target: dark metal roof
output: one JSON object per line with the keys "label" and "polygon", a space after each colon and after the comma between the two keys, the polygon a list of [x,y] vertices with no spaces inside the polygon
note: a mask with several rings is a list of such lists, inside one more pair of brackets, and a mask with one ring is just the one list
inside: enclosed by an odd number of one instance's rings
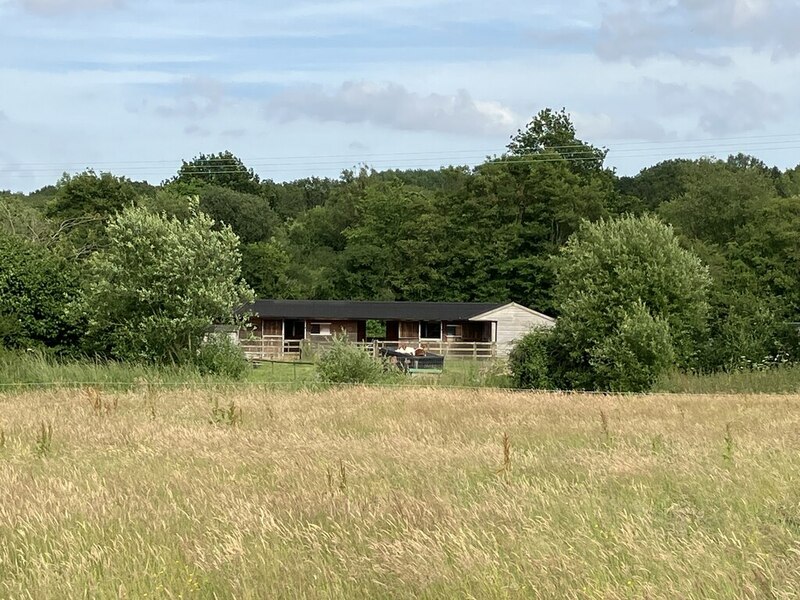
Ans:
{"label": "dark metal roof", "polygon": [[243,311],[253,313],[261,317],[278,319],[363,320],[369,319],[382,320],[407,320],[454,321],[465,320],[505,305],[505,303],[430,302],[400,302],[305,300],[258,300],[244,307]]}

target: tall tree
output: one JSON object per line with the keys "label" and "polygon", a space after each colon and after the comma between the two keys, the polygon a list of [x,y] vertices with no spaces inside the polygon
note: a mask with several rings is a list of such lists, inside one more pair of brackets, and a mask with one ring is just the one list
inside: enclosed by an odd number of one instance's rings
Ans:
{"label": "tall tree", "polygon": [[151,213],[141,206],[124,209],[110,221],[107,232],[108,246],[90,259],[90,282],[87,289],[85,308],[89,322],[88,339],[93,350],[121,359],[163,362],[190,360],[192,350],[199,348],[204,335],[212,324],[231,322],[236,308],[252,297],[252,293],[241,280],[241,260],[238,237],[228,228],[217,230],[213,220],[199,211],[186,221]]}
{"label": "tall tree", "polygon": [[79,319],[75,318],[74,304],[80,296],[80,279],[74,267],[57,253],[32,241],[0,232],[0,344],[11,347],[20,348],[43,346],[65,351],[75,347],[80,335]]}
{"label": "tall tree", "polygon": [[107,172],[98,173],[88,170],[75,176],[65,174],[57,184],[56,192],[47,209],[47,216],[57,222],[59,228],[69,230],[69,236],[76,254],[82,255],[92,251],[104,243],[104,234],[105,226],[111,216],[127,207],[137,204],[143,186],[138,186],[125,177],[119,177]]}
{"label": "tall tree", "polygon": [[[555,296],[560,316],[546,343],[548,350],[546,357],[552,382],[558,387],[639,391],[649,388],[674,359],[681,367],[697,364],[697,346],[705,330],[708,309],[707,292],[710,282],[709,275],[697,256],[681,247],[671,228],[652,216],[628,217],[584,223],[554,260],[557,281]],[[515,364],[531,363],[516,356]],[[525,344],[533,350],[537,350],[537,344]]]}
{"label": "tall tree", "polygon": [[166,183],[173,184],[184,184],[187,193],[197,193],[203,185],[212,184],[240,192],[258,195],[262,190],[260,177],[250,168],[246,167],[243,162],[229,151],[225,151],[217,154],[201,154],[189,161],[183,161],[177,175]]}
{"label": "tall tree", "polygon": [[507,148],[511,156],[530,159],[537,155],[556,153],[569,162],[571,169],[579,173],[602,169],[608,150],[595,147],[577,138],[575,128],[568,113],[563,108],[559,111],[555,111],[550,108],[544,108],[525,127],[512,136]]}

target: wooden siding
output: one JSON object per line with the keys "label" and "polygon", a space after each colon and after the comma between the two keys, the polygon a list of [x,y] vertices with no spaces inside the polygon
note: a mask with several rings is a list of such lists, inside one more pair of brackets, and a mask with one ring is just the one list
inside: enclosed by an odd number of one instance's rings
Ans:
{"label": "wooden siding", "polygon": [[517,341],[534,328],[548,328],[554,325],[553,321],[517,305],[510,304],[492,312],[491,318],[496,322],[496,336],[497,350],[499,356],[507,356]]}
{"label": "wooden siding", "polygon": [[399,328],[399,339],[404,340],[410,339],[415,340],[419,339],[419,321],[401,321]]}
{"label": "wooden siding", "polygon": [[272,320],[255,317],[250,320],[249,324],[239,331],[239,339],[259,339],[263,337],[274,337],[281,338],[283,335],[283,324],[282,320]]}
{"label": "wooden siding", "polygon": [[[323,341],[330,340],[334,334],[338,334],[345,333],[350,341],[359,341],[358,337],[359,333],[359,321],[333,321],[320,319],[318,320],[306,320],[306,339],[310,341]],[[331,335],[310,334],[312,323],[321,323],[329,324]]]}

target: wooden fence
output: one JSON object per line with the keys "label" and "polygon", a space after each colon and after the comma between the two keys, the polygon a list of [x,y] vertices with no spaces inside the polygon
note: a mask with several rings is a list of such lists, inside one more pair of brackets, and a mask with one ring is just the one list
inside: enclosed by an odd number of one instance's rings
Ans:
{"label": "wooden fence", "polygon": [[[260,339],[241,340],[240,344],[247,358],[251,360],[308,360],[324,351],[331,342],[321,341],[295,340],[284,340],[279,337],[264,337]],[[428,352],[439,354],[451,359],[489,359],[497,356],[496,346],[495,342],[452,342],[426,341],[422,343]],[[355,345],[374,356],[379,356],[380,349],[386,347],[393,348],[397,347],[397,342],[383,341],[373,341],[371,342],[354,342]]]}

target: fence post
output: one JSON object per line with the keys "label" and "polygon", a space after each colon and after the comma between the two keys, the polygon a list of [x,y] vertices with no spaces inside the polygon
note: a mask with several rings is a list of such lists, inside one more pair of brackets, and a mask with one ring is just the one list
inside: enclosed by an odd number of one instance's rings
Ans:
{"label": "fence post", "polygon": [[261,348],[260,357],[262,360],[266,358],[266,339],[265,339],[262,334],[261,341]]}
{"label": "fence post", "polygon": [[378,340],[373,340],[372,345],[372,352],[373,358],[378,358]]}
{"label": "fence post", "polygon": [[473,359],[476,360],[477,358],[477,342],[473,342]]}

